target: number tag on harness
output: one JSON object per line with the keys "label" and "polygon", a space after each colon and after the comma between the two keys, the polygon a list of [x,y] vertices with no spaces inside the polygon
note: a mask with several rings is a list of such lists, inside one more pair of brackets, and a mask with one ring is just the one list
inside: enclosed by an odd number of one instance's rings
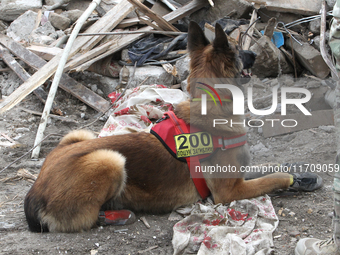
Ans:
{"label": "number tag on harness", "polygon": [[212,153],[214,148],[213,145],[213,140],[211,134],[210,134],[206,132],[196,132],[198,133],[187,134],[183,134],[174,136],[176,145],[176,153],[178,158],[195,156],[200,155],[211,153]]}

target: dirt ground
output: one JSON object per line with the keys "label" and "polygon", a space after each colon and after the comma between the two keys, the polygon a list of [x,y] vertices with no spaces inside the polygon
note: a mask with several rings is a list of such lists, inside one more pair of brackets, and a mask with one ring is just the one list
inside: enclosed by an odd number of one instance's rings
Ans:
{"label": "dirt ground", "polygon": [[[168,220],[169,214],[159,215],[137,214],[137,219],[144,215],[151,227],[148,229],[139,219],[133,225],[100,227],[87,232],[67,234],[57,233],[33,233],[28,230],[23,208],[23,200],[32,183],[26,179],[16,177],[18,170],[23,168],[34,174],[38,174],[45,157],[57,144],[60,136],[52,136],[43,142],[40,159],[33,162],[28,155],[9,168],[0,173],[0,254],[149,254],[172,254],[173,250],[171,241],[173,232],[172,227],[176,222]],[[323,187],[316,191],[308,193],[300,192],[283,192],[272,195],[272,202],[281,222],[274,233],[274,244],[275,254],[292,254],[298,239],[305,237],[314,237],[323,239],[331,237],[332,233],[333,194],[332,189],[333,177],[331,173],[321,173],[324,183]],[[248,142],[251,149],[253,165],[270,162],[304,162],[312,164],[330,164],[334,163],[336,153],[335,136],[335,130],[333,126],[323,126],[265,139],[258,128],[250,128]],[[29,150],[33,145],[40,117],[24,111],[22,108],[42,112],[44,106],[34,95],[30,95],[18,106],[0,116],[0,133],[12,138],[17,144],[13,147],[5,137],[0,136],[0,170]],[[45,135],[54,133],[63,134],[89,123],[97,117],[98,113],[65,92],[59,90],[55,102],[70,121],[50,120]],[[0,86],[5,97],[11,85],[16,86],[21,82],[15,80],[14,74],[4,73],[0,75]],[[262,86],[272,86],[275,82],[268,80],[254,87],[256,92],[254,98],[269,94],[269,90]],[[99,120],[89,128],[98,133],[105,122]],[[307,84],[313,80],[302,80],[302,84]]]}

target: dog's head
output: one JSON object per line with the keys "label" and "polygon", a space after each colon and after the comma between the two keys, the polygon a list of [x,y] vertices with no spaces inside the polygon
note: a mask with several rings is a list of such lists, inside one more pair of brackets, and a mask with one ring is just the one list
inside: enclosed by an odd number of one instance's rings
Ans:
{"label": "dog's head", "polygon": [[217,22],[215,29],[215,37],[214,42],[210,43],[197,23],[190,21],[188,33],[188,49],[191,60],[190,65],[190,72],[187,89],[190,93],[193,85],[190,83],[190,79],[199,78],[226,79],[224,78],[236,79],[240,78],[244,68],[248,69],[254,64],[255,60],[256,54],[250,51],[245,51],[239,50],[237,45],[228,41],[227,36],[220,25]]}

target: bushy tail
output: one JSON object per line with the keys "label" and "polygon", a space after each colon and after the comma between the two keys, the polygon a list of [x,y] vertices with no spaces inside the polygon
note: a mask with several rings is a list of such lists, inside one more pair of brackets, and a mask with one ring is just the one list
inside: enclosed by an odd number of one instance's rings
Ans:
{"label": "bushy tail", "polygon": [[79,142],[96,138],[94,134],[90,131],[84,130],[76,130],[71,132],[65,136],[63,138],[60,142],[59,145],[67,145]]}

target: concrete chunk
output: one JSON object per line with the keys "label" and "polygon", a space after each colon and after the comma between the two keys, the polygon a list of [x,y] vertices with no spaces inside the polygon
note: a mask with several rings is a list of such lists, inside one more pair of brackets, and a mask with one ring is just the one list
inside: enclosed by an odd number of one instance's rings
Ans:
{"label": "concrete chunk", "polygon": [[263,77],[276,76],[282,71],[282,73],[291,73],[293,70],[291,65],[287,61],[283,52],[278,49],[275,44],[270,41],[273,35],[276,22],[276,18],[271,18],[268,22],[268,24],[265,29],[264,34],[258,41],[259,42],[255,44],[249,49],[257,54],[257,55],[252,71],[255,74],[259,77]]}
{"label": "concrete chunk", "polygon": [[13,40],[18,41],[24,40],[28,42],[30,42],[31,38],[30,35],[34,29],[37,16],[37,13],[32,11],[27,11],[22,15],[14,21],[10,25],[7,30],[7,35],[13,39]]}
{"label": "concrete chunk", "polygon": [[[169,86],[173,85],[174,81],[174,76],[166,72],[162,67],[154,66],[142,66],[144,67],[140,67],[136,68],[135,75],[134,79],[131,82],[131,87],[136,87],[142,85],[156,84]],[[133,72],[133,68],[132,66],[128,66],[129,71],[130,75],[131,76]]]}
{"label": "concrete chunk", "polygon": [[231,13],[233,13],[233,18],[238,18],[242,17],[249,18],[248,14],[250,13],[252,9],[252,5],[245,0],[213,0],[215,6],[213,7],[210,6],[209,9],[204,8],[194,13],[190,18],[197,22],[204,20],[209,22],[213,22],[217,20],[222,18]]}
{"label": "concrete chunk", "polygon": [[186,80],[189,74],[189,70],[190,66],[189,67],[190,61],[190,57],[188,56],[184,58],[177,61],[176,64],[177,71],[178,75],[180,81],[182,81]]}
{"label": "concrete chunk", "polygon": [[30,10],[40,9],[42,6],[42,0],[1,0],[0,3],[0,19],[3,20],[8,21],[12,21],[16,19],[21,15],[27,11]]}
{"label": "concrete chunk", "polygon": [[280,12],[286,12],[299,14],[306,15],[314,15],[319,14],[321,7],[322,0],[298,0],[300,1],[292,0],[246,0],[250,3],[254,3],[257,5],[266,7],[268,10]]}
{"label": "concrete chunk", "polygon": [[[293,46],[295,55],[298,61],[309,71],[314,75],[322,79],[326,78],[328,75],[330,71],[328,66],[327,65],[324,61],[319,51],[317,50],[307,42],[302,41],[301,38],[296,38],[303,44],[301,45],[294,40],[293,41]],[[290,40],[285,43],[287,48],[291,49],[291,44]]]}
{"label": "concrete chunk", "polygon": [[83,13],[83,11],[79,10],[71,10],[69,11],[63,12],[61,15],[66,17],[70,19],[71,21],[71,23],[73,23],[79,19],[79,18]]}
{"label": "concrete chunk", "polygon": [[51,21],[52,26],[56,28],[56,29],[63,30],[67,29],[71,24],[71,20],[68,18],[64,16],[54,13],[50,13],[49,18],[50,23]]}

